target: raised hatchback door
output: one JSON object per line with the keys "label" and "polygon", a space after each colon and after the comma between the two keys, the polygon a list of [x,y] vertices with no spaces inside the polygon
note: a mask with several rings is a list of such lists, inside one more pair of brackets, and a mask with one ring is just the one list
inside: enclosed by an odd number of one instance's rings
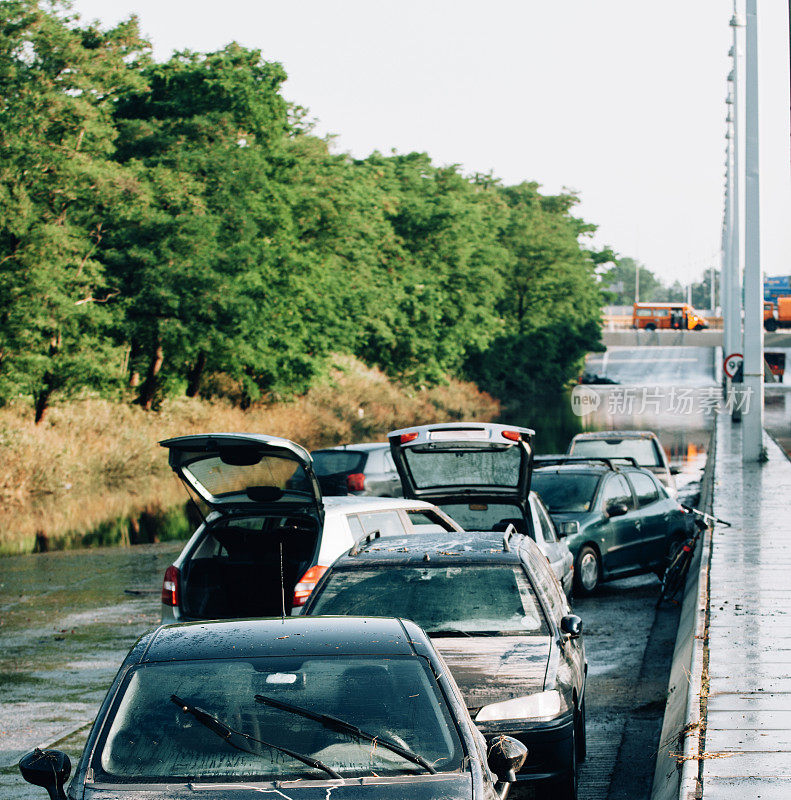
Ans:
{"label": "raised hatchback door", "polygon": [[532,445],[533,431],[525,428],[491,423],[445,423],[402,429],[388,434],[392,453],[400,476],[406,497],[425,499],[440,497],[484,495],[515,499],[524,504],[529,493],[533,454]]}
{"label": "raised hatchback door", "polygon": [[322,498],[308,451],[287,439],[259,434],[222,433],[193,435],[173,438],[159,443],[169,449],[169,464],[188,487],[193,490],[213,509],[226,512],[260,508],[289,510],[299,507],[311,506],[319,518],[323,518]]}

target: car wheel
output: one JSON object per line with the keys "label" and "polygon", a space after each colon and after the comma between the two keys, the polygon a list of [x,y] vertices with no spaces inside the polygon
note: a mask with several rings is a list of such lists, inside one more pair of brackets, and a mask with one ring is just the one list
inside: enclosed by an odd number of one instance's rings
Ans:
{"label": "car wheel", "polygon": [[773,319],[768,319],[764,321],[764,326],[767,331],[772,332],[776,331],[778,327],[777,321]]}
{"label": "car wheel", "polygon": [[574,583],[575,593],[583,596],[592,594],[600,584],[601,580],[601,567],[599,555],[593,547],[586,545],[580,549],[575,563],[574,578]]}
{"label": "car wheel", "polygon": [[573,732],[570,750],[571,756],[571,762],[569,766],[569,770],[561,781],[556,784],[555,790],[550,793],[551,800],[577,800],[578,796],[577,755],[577,745],[575,732]]}
{"label": "car wheel", "polygon": [[585,701],[584,697],[582,703],[578,712],[575,732],[576,754],[576,759],[578,763],[585,761],[587,753],[586,730],[586,718]]}

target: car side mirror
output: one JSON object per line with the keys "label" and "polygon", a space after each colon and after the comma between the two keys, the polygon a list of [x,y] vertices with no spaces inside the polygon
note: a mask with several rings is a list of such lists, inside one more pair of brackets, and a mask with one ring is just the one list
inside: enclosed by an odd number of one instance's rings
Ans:
{"label": "car side mirror", "polygon": [[577,534],[579,531],[579,522],[575,520],[576,521],[566,521],[561,523],[558,527],[558,537],[563,538]]}
{"label": "car side mirror", "polygon": [[679,467],[675,466],[671,466],[669,469],[670,475],[674,475],[673,476],[677,475],[681,473],[681,469]]}
{"label": "car side mirror", "polygon": [[582,635],[583,629],[583,623],[580,617],[572,614],[564,616],[561,620],[560,625],[561,631],[566,634],[572,639],[577,639]]}
{"label": "car side mirror", "polygon": [[606,511],[606,515],[611,518],[614,517],[622,516],[628,513],[628,506],[624,503],[615,503],[607,507]]}
{"label": "car side mirror", "polygon": [[528,752],[526,746],[520,741],[512,737],[500,734],[489,740],[487,760],[490,769],[501,782],[512,783],[516,781],[516,773],[524,763]]}
{"label": "car side mirror", "polygon": [[43,750],[37,749],[21,758],[18,764],[23,779],[31,784],[44,787],[48,792],[51,800],[66,800],[64,785],[68,779],[71,772],[71,763],[68,755],[61,751],[55,750]]}

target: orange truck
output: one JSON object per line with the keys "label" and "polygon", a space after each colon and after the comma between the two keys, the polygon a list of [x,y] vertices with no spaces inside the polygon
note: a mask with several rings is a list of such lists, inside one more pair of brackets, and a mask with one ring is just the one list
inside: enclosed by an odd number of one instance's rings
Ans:
{"label": "orange truck", "polygon": [[632,327],[636,329],[654,330],[661,329],[692,330],[702,330],[709,327],[708,321],[690,305],[685,303],[657,303],[639,302],[634,304],[633,313]]}
{"label": "orange truck", "polygon": [[775,302],[769,301],[764,301],[764,326],[766,330],[771,332],[781,328],[791,328],[791,296],[778,296]]}

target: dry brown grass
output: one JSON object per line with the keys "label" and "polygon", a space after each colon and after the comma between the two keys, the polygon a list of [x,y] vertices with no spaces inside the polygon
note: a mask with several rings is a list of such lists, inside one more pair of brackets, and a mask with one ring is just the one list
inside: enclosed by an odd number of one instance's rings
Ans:
{"label": "dry brown grass", "polygon": [[157,441],[171,436],[211,431],[237,431],[267,433],[290,438],[310,448],[336,443],[378,439],[395,427],[439,420],[490,419],[499,412],[498,402],[472,385],[456,382],[426,390],[409,390],[390,381],[380,372],[348,357],[337,357],[327,379],[303,397],[291,402],[257,406],[244,411],[224,403],[184,399],[166,401],[159,412],[145,412],[137,407],[96,399],[74,401],[53,406],[44,422],[34,426],[29,406],[0,408],[0,553],[30,551],[37,530],[56,538],[68,532],[88,532],[99,524],[147,509],[164,509],[185,500],[184,490],[168,468],[166,454]]}

